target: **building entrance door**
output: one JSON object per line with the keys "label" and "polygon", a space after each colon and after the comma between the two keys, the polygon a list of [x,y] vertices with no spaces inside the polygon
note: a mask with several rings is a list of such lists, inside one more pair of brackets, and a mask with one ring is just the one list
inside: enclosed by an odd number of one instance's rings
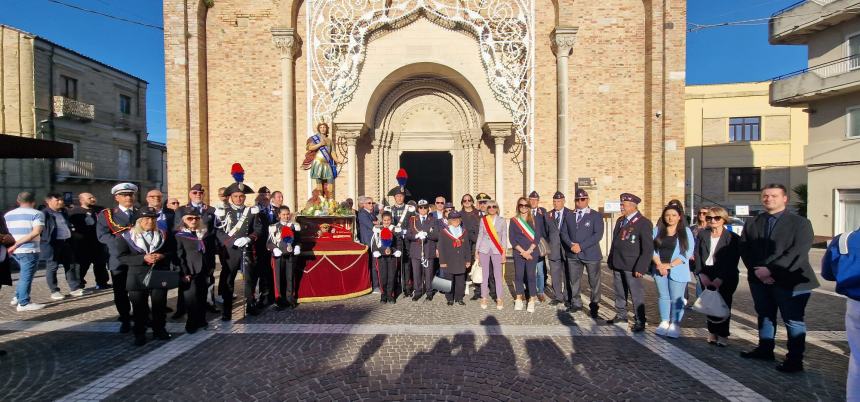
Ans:
{"label": "building entrance door", "polygon": [[432,204],[436,196],[443,196],[447,201],[451,201],[453,176],[452,153],[444,151],[405,151],[400,156],[400,166],[407,171],[409,178],[406,186],[411,194],[410,199],[417,201],[423,198]]}

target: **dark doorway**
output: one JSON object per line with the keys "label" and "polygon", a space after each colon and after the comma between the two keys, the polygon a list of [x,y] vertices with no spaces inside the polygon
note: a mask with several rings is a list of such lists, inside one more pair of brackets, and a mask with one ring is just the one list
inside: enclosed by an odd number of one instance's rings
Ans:
{"label": "dark doorway", "polygon": [[415,200],[425,199],[432,204],[436,196],[443,196],[447,201],[451,201],[453,175],[452,156],[448,151],[421,151],[419,152],[403,152],[400,157],[400,167],[405,169],[408,175],[407,188],[411,194],[410,199]]}

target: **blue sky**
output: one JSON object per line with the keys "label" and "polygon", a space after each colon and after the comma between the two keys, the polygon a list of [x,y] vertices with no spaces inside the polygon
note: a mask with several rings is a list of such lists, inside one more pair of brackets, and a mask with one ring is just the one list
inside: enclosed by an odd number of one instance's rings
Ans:
{"label": "blue sky", "polygon": [[[67,47],[149,81],[147,97],[147,123],[150,139],[163,142],[165,138],[164,57],[162,31],[87,13],[44,0],[0,0],[0,23],[19,28]],[[802,46],[770,46],[767,41],[767,21],[752,21],[753,25],[711,28],[689,33],[687,43],[687,84],[699,84],[765,80],[806,66],[806,48]],[[688,21],[697,24],[709,24],[765,18],[774,12],[791,4],[797,0],[688,0]],[[121,17],[160,26],[162,22],[162,4],[160,0],[60,0],[63,2]]]}

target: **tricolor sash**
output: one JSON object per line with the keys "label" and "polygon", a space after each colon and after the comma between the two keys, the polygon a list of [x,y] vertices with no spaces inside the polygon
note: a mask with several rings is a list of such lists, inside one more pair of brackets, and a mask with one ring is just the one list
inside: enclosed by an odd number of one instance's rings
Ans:
{"label": "tricolor sash", "polygon": [[504,254],[503,248],[500,241],[499,236],[495,228],[494,224],[489,218],[489,216],[483,216],[482,219],[485,231],[487,232],[493,244],[500,254]]}
{"label": "tricolor sash", "polygon": [[[332,179],[337,178],[337,168],[333,158],[331,156],[327,146],[324,145],[317,150],[321,152],[326,161],[332,169]],[[319,134],[314,134],[311,139],[315,145],[320,143],[321,141]]]}
{"label": "tricolor sash", "polygon": [[526,220],[519,216],[513,219],[516,224],[532,244],[535,240],[535,231],[531,227]]}

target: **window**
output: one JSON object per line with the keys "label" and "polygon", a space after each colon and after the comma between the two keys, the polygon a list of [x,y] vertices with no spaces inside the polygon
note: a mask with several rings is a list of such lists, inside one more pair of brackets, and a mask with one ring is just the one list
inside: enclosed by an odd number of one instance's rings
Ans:
{"label": "window", "polygon": [[860,225],[860,190],[853,189],[849,190],[838,190],[839,203],[837,212],[838,216],[836,220],[836,233],[841,233],[847,231],[856,230]]}
{"label": "window", "polygon": [[72,99],[78,99],[78,83],[77,79],[65,76],[61,76],[61,96]]}
{"label": "window", "polygon": [[131,98],[128,96],[124,95],[120,95],[119,100],[119,110],[122,114],[129,115],[131,112]]}
{"label": "window", "polygon": [[760,140],[761,117],[734,117],[729,119],[729,142],[758,141]]}
{"label": "window", "polygon": [[761,168],[728,168],[729,192],[756,192],[761,190]]}
{"label": "window", "polygon": [[118,179],[124,180],[125,179],[129,179],[130,175],[132,154],[131,150],[125,149],[118,149],[118,158],[117,162],[118,174]]}
{"label": "window", "polygon": [[848,66],[849,70],[860,68],[860,34],[856,34],[849,37],[847,42],[848,46],[848,52],[847,56],[850,57],[848,61]]}
{"label": "window", "polygon": [[846,116],[846,128],[847,126],[846,135],[849,138],[860,138],[860,106],[856,106],[847,109]]}

